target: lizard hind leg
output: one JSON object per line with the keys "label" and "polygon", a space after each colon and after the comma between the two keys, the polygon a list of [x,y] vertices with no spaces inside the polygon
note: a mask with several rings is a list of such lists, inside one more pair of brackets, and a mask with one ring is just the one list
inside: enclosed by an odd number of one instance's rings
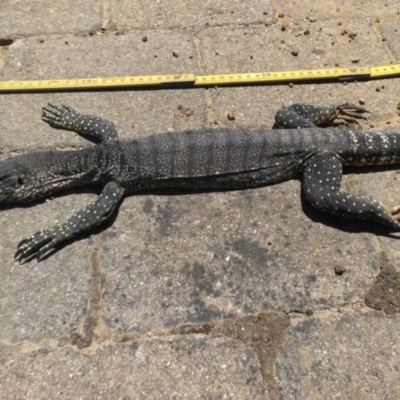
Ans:
{"label": "lizard hind leg", "polygon": [[307,199],[316,209],[349,218],[357,218],[373,220],[381,224],[400,230],[400,224],[397,218],[393,217],[394,214],[400,213],[400,206],[391,212],[375,200],[345,192],[339,191],[342,177],[342,164],[336,155],[331,153],[318,153],[306,161],[303,172],[303,187]]}

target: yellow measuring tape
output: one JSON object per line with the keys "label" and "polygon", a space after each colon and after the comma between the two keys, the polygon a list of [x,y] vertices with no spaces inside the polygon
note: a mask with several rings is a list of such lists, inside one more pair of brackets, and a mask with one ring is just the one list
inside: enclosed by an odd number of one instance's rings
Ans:
{"label": "yellow measuring tape", "polygon": [[309,70],[286,71],[208,75],[182,74],[118,77],[78,79],[63,79],[20,81],[0,81],[0,92],[15,92],[71,90],[112,88],[144,87],[155,86],[171,86],[178,85],[198,87],[204,86],[223,85],[253,84],[260,83],[289,82],[313,80],[320,80],[337,79],[341,80],[368,79],[390,77],[400,75],[400,64],[374,67],[336,68]]}

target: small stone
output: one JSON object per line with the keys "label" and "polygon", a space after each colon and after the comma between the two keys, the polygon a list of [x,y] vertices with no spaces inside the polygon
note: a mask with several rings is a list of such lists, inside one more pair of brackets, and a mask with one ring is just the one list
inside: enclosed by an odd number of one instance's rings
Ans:
{"label": "small stone", "polygon": [[284,16],[285,16],[283,12],[280,12],[278,15],[279,18],[284,18]]}
{"label": "small stone", "polygon": [[179,57],[179,56],[178,52],[174,51],[173,50],[172,55],[175,57]]}
{"label": "small stone", "polygon": [[299,53],[299,48],[292,48],[291,53],[292,55],[297,56]]}
{"label": "small stone", "polygon": [[376,89],[376,92],[380,92],[381,88],[380,87],[376,87],[375,91]]}
{"label": "small stone", "polygon": [[361,60],[358,58],[354,58],[350,60],[352,61],[351,62],[353,63],[357,63]]}
{"label": "small stone", "polygon": [[263,11],[263,15],[268,15],[268,11]]}
{"label": "small stone", "polygon": [[346,270],[344,267],[340,266],[335,265],[337,266],[334,267],[335,274],[339,276],[344,275],[342,274],[347,271]]}
{"label": "small stone", "polygon": [[362,105],[364,105],[366,101],[364,98],[360,98],[359,100],[359,104]]}
{"label": "small stone", "polygon": [[295,87],[294,86],[294,83],[292,82],[290,82],[288,86],[291,88]]}
{"label": "small stone", "polygon": [[232,113],[228,113],[227,116],[228,120],[232,121],[236,119],[235,115]]}
{"label": "small stone", "polygon": [[[9,46],[15,41],[12,39],[8,39],[0,38],[0,46]],[[42,43],[45,41],[40,41],[40,43]]]}
{"label": "small stone", "polygon": [[310,17],[309,20],[311,22],[315,22],[318,20],[314,17]]}
{"label": "small stone", "polygon": [[400,110],[400,101],[397,105],[397,110]]}
{"label": "small stone", "polygon": [[308,316],[312,316],[314,312],[312,311],[314,310],[308,309],[306,311],[305,309],[305,314]]}
{"label": "small stone", "polygon": [[142,37],[142,41],[145,42],[149,41],[148,40],[148,36],[146,35]]}

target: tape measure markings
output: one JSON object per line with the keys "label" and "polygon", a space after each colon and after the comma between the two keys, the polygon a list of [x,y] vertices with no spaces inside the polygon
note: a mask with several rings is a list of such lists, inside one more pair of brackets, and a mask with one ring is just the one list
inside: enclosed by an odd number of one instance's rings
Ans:
{"label": "tape measure markings", "polygon": [[395,65],[391,65],[372,67],[338,68],[307,70],[279,71],[266,72],[223,74],[208,75],[180,74],[116,77],[91,78],[73,79],[62,79],[22,81],[0,81],[0,92],[10,92],[44,90],[80,89],[91,88],[107,88],[153,86],[157,86],[181,84],[189,86],[199,86],[260,83],[304,81],[316,79],[345,79],[378,78],[394,76],[400,74],[400,64]]}

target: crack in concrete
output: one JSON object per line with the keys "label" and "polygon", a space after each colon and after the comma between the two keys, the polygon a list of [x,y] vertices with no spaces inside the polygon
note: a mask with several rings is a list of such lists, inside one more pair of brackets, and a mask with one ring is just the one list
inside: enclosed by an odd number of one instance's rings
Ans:
{"label": "crack in concrete", "polygon": [[[215,121],[215,114],[213,108],[213,103],[212,96],[207,87],[204,91],[205,97],[204,95],[206,106],[207,121],[211,126]],[[191,33],[193,34],[193,40],[197,54],[198,66],[202,74],[206,74],[204,61],[201,52],[201,40],[197,37],[195,33]]]}
{"label": "crack in concrete", "polygon": [[75,345],[79,348],[84,348],[89,347],[98,335],[96,329],[101,321],[102,309],[102,300],[101,283],[102,273],[100,265],[100,255],[102,247],[101,235],[96,235],[94,238],[94,244],[93,251],[91,255],[91,279],[88,292],[88,301],[87,312],[80,332],[75,332],[70,335],[70,340],[71,344]]}
{"label": "crack in concrete", "polygon": [[107,29],[108,25],[109,26],[111,19],[111,9],[109,0],[103,0],[103,7],[102,24],[102,28]]}
{"label": "crack in concrete", "polygon": [[324,315],[327,312],[334,312],[343,313],[348,311],[359,310],[365,307],[365,301],[356,301],[351,303],[346,303],[340,304],[336,306],[327,307],[323,307],[316,309],[308,309],[304,310],[296,309],[285,310],[284,312],[293,319],[296,318],[307,318],[312,316],[315,317],[320,315]]}
{"label": "crack in concrete", "polygon": [[180,335],[201,334],[213,337],[223,337],[235,339],[239,339],[246,346],[251,348],[256,355],[260,366],[253,366],[253,374],[259,370],[268,387],[270,399],[275,400],[279,398],[275,376],[274,363],[278,356],[289,334],[290,318],[286,313],[270,311],[247,315],[233,319],[211,321],[206,323],[188,324],[184,324],[173,328],[156,330],[143,334],[133,333],[114,335],[114,341],[119,342],[124,342],[142,339],[145,337],[162,337],[174,335]]}
{"label": "crack in concrete", "polygon": [[396,57],[391,50],[388,45],[386,41],[385,41],[378,23],[374,22],[376,23],[372,23],[372,29],[375,34],[380,41],[382,46],[386,51],[391,59],[392,63],[396,63]]}

